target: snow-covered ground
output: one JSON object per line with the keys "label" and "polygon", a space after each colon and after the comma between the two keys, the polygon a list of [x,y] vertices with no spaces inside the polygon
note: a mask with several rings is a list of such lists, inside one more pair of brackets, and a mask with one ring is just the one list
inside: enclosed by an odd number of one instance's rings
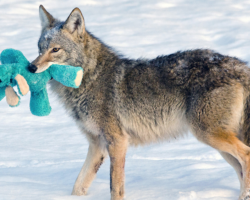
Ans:
{"label": "snow-covered ground", "polygon": [[[79,1],[67,0],[46,0],[42,1],[28,0],[0,0],[0,51],[6,48],[20,49],[31,62],[38,55],[37,42],[40,32],[40,24],[38,12],[38,5],[43,4],[55,17],[65,20],[74,7],[78,7],[82,10],[88,30],[123,54],[131,58],[145,57],[152,58],[161,54],[168,54],[180,50],[199,48],[210,48],[225,54],[238,57],[246,61],[250,61],[250,0],[135,0],[83,0]],[[54,97],[50,93],[50,100],[53,110],[50,116],[41,118],[31,115],[29,111],[29,94],[22,99],[22,104],[17,108],[9,108],[4,100],[0,102],[1,115],[0,120],[0,200],[17,200],[51,200],[106,200],[110,199],[109,188],[109,159],[104,163],[91,187],[87,196],[83,197],[70,196],[73,185],[86,156],[88,146],[86,140],[77,128],[73,120],[67,115]],[[136,148],[130,148],[127,155],[126,168],[126,200],[167,200],[198,200],[203,199],[216,200],[237,199],[239,191],[239,185],[236,174],[215,150],[196,141],[193,136],[188,136],[184,139]]]}

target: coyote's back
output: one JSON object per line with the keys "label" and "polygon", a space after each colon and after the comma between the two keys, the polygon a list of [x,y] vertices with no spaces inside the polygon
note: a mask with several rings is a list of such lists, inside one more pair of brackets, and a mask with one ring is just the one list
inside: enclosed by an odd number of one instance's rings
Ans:
{"label": "coyote's back", "polygon": [[56,92],[67,109],[73,117],[89,141],[89,151],[84,165],[76,181],[72,194],[81,195],[86,193],[104,159],[108,153],[111,160],[110,175],[111,196],[113,200],[124,199],[124,169],[127,146],[149,143],[177,137],[183,134],[189,130],[202,142],[211,146],[219,151],[222,155],[235,169],[241,183],[241,198],[249,196],[250,181],[249,136],[248,132],[250,128],[249,91],[249,84],[250,72],[245,63],[235,58],[221,55],[210,50],[195,50],[179,52],[166,56],[161,56],[151,60],[133,60],[122,58],[93,35],[86,31],[83,16],[78,8],[74,9],[65,22],[61,22],[53,18],[41,5],[40,10],[40,16],[42,23],[42,33],[38,43],[40,54],[32,63],[32,71],[42,72],[54,63],[81,66],[84,70],[84,74],[81,87],[77,89],[68,88],[53,80],[51,82],[52,90]]}
{"label": "coyote's back", "polygon": [[[244,103],[248,97],[249,93],[249,81],[250,73],[248,68],[245,63],[235,58],[221,55],[210,50],[194,50],[190,51],[179,52],[166,56],[162,56],[152,60],[145,60],[129,61],[127,60],[119,61],[126,64],[119,64],[115,76],[113,99],[114,111],[118,117],[122,125],[122,129],[129,135],[130,143],[141,144],[174,137],[174,138],[190,129],[203,129],[215,127],[226,126],[231,130],[242,129],[243,124],[239,124],[240,120],[244,118]],[[240,114],[235,114],[237,108]],[[242,102],[240,103],[240,95]]]}

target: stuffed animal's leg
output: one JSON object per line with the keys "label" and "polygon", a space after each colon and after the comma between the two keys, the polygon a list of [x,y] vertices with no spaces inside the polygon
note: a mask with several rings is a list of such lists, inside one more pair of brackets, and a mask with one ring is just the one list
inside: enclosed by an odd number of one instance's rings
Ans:
{"label": "stuffed animal's leg", "polygon": [[80,67],[76,67],[64,65],[57,65],[55,64],[50,66],[50,72],[53,78],[57,81],[68,87],[78,88],[80,85],[82,80],[83,74],[83,69]]}
{"label": "stuffed animal's leg", "polygon": [[20,101],[20,97],[19,97],[11,86],[7,86],[5,90],[6,98],[7,102],[11,107],[15,107],[19,105]]}
{"label": "stuffed animal's leg", "polygon": [[6,87],[0,87],[0,102],[5,96],[5,91]]}
{"label": "stuffed animal's leg", "polygon": [[49,115],[51,111],[51,107],[49,101],[47,91],[45,87],[44,89],[39,92],[31,92],[30,107],[31,113],[34,115],[41,116],[45,116]]}

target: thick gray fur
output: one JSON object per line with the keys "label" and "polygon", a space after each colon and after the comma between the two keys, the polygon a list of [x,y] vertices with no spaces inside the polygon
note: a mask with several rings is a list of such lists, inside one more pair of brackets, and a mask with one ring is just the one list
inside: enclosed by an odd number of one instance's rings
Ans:
{"label": "thick gray fur", "polygon": [[[249,186],[245,180],[248,173],[248,159],[237,156],[235,152],[244,149],[244,155],[248,156],[250,140],[249,134],[250,126],[250,104],[249,89],[250,71],[246,63],[236,58],[223,55],[207,49],[201,49],[176,52],[170,55],[160,56],[151,60],[143,59],[133,60],[122,57],[85,29],[79,31],[79,27],[83,27],[84,20],[79,9],[75,9],[72,13],[78,12],[75,25],[66,26],[67,22],[61,22],[55,19],[49,27],[44,27],[38,44],[41,57],[55,45],[60,46],[60,53],[54,54],[50,61],[76,66],[80,66],[85,70],[81,85],[78,89],[68,88],[53,80],[51,82],[51,88],[59,97],[66,109],[75,120],[83,133],[87,136],[90,143],[89,153],[83,168],[78,177],[72,194],[80,195],[85,194],[102,162],[108,153],[111,159],[111,196],[113,200],[123,199],[124,193],[124,181],[123,170],[119,171],[124,165],[127,145],[142,145],[178,137],[190,131],[194,134],[197,139],[219,150],[227,161],[235,168],[241,182],[241,193],[240,198],[247,197]],[[39,58],[33,62],[34,66],[39,62]]]}

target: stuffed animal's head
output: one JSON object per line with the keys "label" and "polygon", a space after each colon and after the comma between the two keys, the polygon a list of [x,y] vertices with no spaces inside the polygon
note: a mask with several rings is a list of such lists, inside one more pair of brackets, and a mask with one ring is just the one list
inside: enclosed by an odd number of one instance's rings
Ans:
{"label": "stuffed animal's head", "polygon": [[3,64],[5,65],[0,65],[0,83],[1,95],[0,93],[1,98],[0,99],[2,100],[6,94],[6,99],[8,104],[12,107],[18,106],[20,101],[20,100],[19,96],[18,96],[10,85],[14,86],[16,84],[16,80],[14,84],[14,82],[12,79],[12,75],[13,69],[11,65],[13,64]]}
{"label": "stuffed animal's head", "polygon": [[9,85],[13,86],[17,85],[18,87],[19,92],[21,95],[25,95],[29,91],[29,87],[24,77],[21,75],[19,73],[23,67],[28,67],[29,63],[27,59],[24,56],[21,51],[16,50],[12,49],[5,49],[7,50],[3,50],[0,56],[1,61],[2,65],[0,65],[0,87],[9,86]]}

